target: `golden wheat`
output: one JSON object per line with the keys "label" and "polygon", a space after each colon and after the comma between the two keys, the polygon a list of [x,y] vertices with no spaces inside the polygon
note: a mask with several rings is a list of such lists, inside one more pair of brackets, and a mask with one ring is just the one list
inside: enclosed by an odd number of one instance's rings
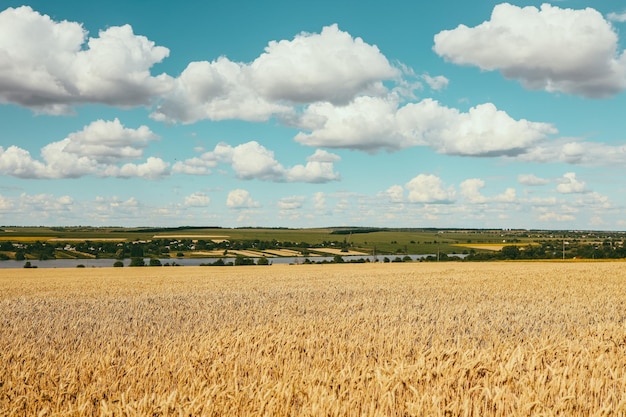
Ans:
{"label": "golden wheat", "polygon": [[321,416],[584,416],[622,415],[626,414],[626,276],[623,263],[480,263],[322,265],[221,268],[149,268],[0,271],[0,416],[122,416],[126,415],[177,416]]}

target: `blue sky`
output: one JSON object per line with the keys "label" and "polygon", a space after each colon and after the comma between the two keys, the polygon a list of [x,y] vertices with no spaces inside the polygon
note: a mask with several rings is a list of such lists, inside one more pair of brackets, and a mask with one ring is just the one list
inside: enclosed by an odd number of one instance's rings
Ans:
{"label": "blue sky", "polygon": [[178,226],[183,225],[297,227],[337,226],[523,228],[625,230],[626,123],[623,114],[626,85],[626,7],[616,1],[501,2],[467,1],[418,2],[394,0],[384,3],[369,1],[268,2],[234,1],[189,2],[137,1],[82,2],[66,1],[1,2],[0,23],[0,225]]}

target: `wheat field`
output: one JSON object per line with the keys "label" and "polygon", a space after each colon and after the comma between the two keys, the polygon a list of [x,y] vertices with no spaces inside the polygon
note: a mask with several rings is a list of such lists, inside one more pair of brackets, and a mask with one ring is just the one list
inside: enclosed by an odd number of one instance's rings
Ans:
{"label": "wheat field", "polygon": [[619,262],[529,262],[525,263],[420,263],[337,265],[275,265],[268,267],[217,267],[0,270],[0,416],[622,416],[626,414],[626,265]]}

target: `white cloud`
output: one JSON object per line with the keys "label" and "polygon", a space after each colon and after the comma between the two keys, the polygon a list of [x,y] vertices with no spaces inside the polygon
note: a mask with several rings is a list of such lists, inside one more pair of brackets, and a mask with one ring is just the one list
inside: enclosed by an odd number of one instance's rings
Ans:
{"label": "white cloud", "polygon": [[515,155],[522,153],[549,135],[558,132],[551,124],[531,122],[523,119],[517,121],[490,103],[482,104],[472,108],[466,113],[440,105],[436,100],[427,99],[399,107],[398,100],[394,95],[383,98],[362,96],[357,98],[348,106],[336,107],[329,103],[317,103],[309,106],[299,120],[294,121],[295,125],[311,131],[311,133],[300,132],[295,136],[295,140],[308,146],[357,149],[372,153],[382,149],[391,151],[414,146],[428,146],[443,154],[482,156]]}
{"label": "white cloud", "polygon": [[516,201],[517,197],[515,189],[511,188],[507,188],[504,193],[489,197],[482,195],[480,191],[485,186],[485,182],[481,179],[473,178],[464,181],[460,184],[459,189],[460,193],[469,204],[481,204],[490,202],[505,203],[512,203]]}
{"label": "white cloud", "polygon": [[268,101],[257,93],[251,85],[243,64],[232,62],[228,58],[222,57],[212,62],[191,62],[175,82],[173,90],[165,96],[163,101],[151,115],[153,119],[171,123],[175,122],[192,123],[205,119],[216,121],[230,119],[238,119],[250,121],[266,121],[274,114],[289,112],[291,107]]}
{"label": "white cloud", "polygon": [[439,91],[446,88],[449,84],[449,80],[445,77],[441,75],[433,77],[432,77],[428,74],[423,74],[422,77],[426,82],[432,90]]}
{"label": "white cloud", "polygon": [[547,212],[538,216],[539,221],[552,222],[554,221],[559,222],[568,222],[573,221],[576,219],[574,215],[554,212]]}
{"label": "white cloud", "polygon": [[274,181],[280,181],[284,179],[285,173],[285,168],[274,158],[274,152],[269,150],[255,141],[251,141],[231,148],[230,157],[230,162],[234,171],[237,173],[238,178],[245,179],[256,179]]}
{"label": "white cloud", "polygon": [[226,203],[228,207],[232,209],[253,208],[260,207],[260,203],[253,200],[248,191],[243,189],[236,189],[229,192]]}
{"label": "white cloud", "polygon": [[608,197],[597,192],[590,192],[579,196],[574,202],[577,206],[589,208],[595,211],[603,209],[611,209],[615,207]]}
{"label": "white cloud", "polygon": [[559,193],[567,194],[576,193],[582,193],[586,192],[586,184],[584,181],[580,181],[576,178],[576,174],[572,172],[564,174],[562,178],[558,180],[559,183],[556,188]]}
{"label": "white cloud", "polygon": [[138,177],[148,179],[157,179],[169,175],[169,163],[166,162],[159,158],[149,157],[146,162],[141,164],[127,163],[120,167],[114,166],[109,167],[104,171],[108,176],[112,176],[124,178]]}
{"label": "white cloud", "polygon": [[505,2],[494,7],[490,20],[472,28],[462,25],[454,29],[440,32],[434,38],[434,49],[436,53],[455,64],[474,65],[484,70],[499,70],[507,78],[519,80],[526,88],[581,95],[588,97],[603,97],[617,94],[626,87],[626,56],[618,49],[618,38],[614,29],[599,12],[591,8],[582,10],[564,9],[544,3],[540,9],[531,6],[522,8]]}
{"label": "white cloud", "polygon": [[322,192],[316,192],[313,196],[313,198],[314,206],[317,211],[321,211],[326,209],[326,197],[324,193]]}
{"label": "white cloud", "polygon": [[[146,126],[141,126],[136,129],[125,128],[117,118],[112,121],[97,120],[86,126],[81,131],[69,134],[67,138],[61,141],[58,146],[64,152],[81,157],[87,157],[101,163],[112,163],[126,159],[142,158],[143,152],[150,142],[159,138]],[[48,152],[48,147],[44,147],[42,152],[45,156]]]}
{"label": "white cloud", "polygon": [[402,186],[398,185],[393,185],[386,190],[384,194],[386,195],[391,203],[400,203],[404,202],[404,190]]}
{"label": "white cloud", "polygon": [[286,171],[286,181],[291,182],[322,183],[339,180],[340,176],[334,170],[334,163],[340,161],[341,157],[323,150],[317,150],[314,154],[307,158],[307,165],[296,165]]}
{"label": "white cloud", "polygon": [[617,12],[612,12],[607,15],[607,19],[611,21],[617,22],[621,23],[626,22],[626,12],[616,13]]}
{"label": "white cloud", "polygon": [[550,181],[546,179],[535,176],[537,175],[531,174],[522,174],[518,175],[518,182],[523,185],[532,186],[539,186],[548,184]]}
{"label": "white cloud", "polygon": [[320,34],[301,33],[292,40],[271,41],[261,55],[251,63],[236,63],[223,56],[214,61],[191,62],[175,82],[175,87],[151,116],[159,121],[191,123],[204,119],[216,120],[237,119],[252,121],[265,121],[273,115],[287,114],[292,111],[290,105],[324,101],[340,104],[346,104],[359,94],[366,93],[383,94],[387,92],[380,81],[399,77],[400,72],[391,66],[377,48],[338,29],[337,24],[323,28]]}
{"label": "white cloud", "polygon": [[87,175],[129,177],[136,176],[148,178],[157,178],[168,174],[169,165],[159,158],[148,158],[146,162],[138,165],[129,162],[121,167],[117,165],[124,161],[141,158],[145,149],[151,141],[157,140],[158,136],[145,126],[141,126],[137,129],[125,128],[118,119],[111,121],[98,120],[60,141],[50,143],[41,149],[42,161],[34,160],[29,152],[16,146],[11,146],[5,150],[0,146],[0,174],[23,178],[76,178]]}
{"label": "white cloud", "polygon": [[258,57],[249,67],[252,83],[262,96],[275,101],[286,100],[297,103],[308,103],[320,101],[327,101],[337,104],[347,104],[358,94],[378,86],[380,81],[397,77],[400,73],[392,67],[376,46],[369,45],[360,38],[353,38],[349,33],[341,31],[335,24],[323,28],[320,34],[301,33],[292,40],[272,41],[265,49],[265,53]]}
{"label": "white cloud", "polygon": [[564,138],[556,141],[543,143],[531,148],[525,153],[516,158],[525,161],[549,163],[560,162],[576,165],[591,166],[621,165],[626,164],[626,145],[611,145],[603,143],[575,140],[568,138]]}
{"label": "white cloud", "polygon": [[0,145],[0,173],[3,175],[9,175],[20,178],[41,178],[46,177],[46,166],[42,163],[33,159],[29,152],[16,146],[10,146],[5,150]]}
{"label": "white cloud", "polygon": [[539,220],[549,222],[555,221],[558,222],[566,222],[573,221],[576,219],[574,215],[569,214],[565,214],[552,212],[548,212],[543,214],[538,217]]}
{"label": "white cloud", "polygon": [[13,209],[13,202],[12,200],[1,195],[0,196],[0,213],[5,212],[11,212]]}
{"label": "white cloud", "polygon": [[514,203],[517,199],[517,194],[515,189],[511,188],[507,188],[504,193],[500,194],[497,195],[492,197],[492,201],[503,203]]}
{"label": "white cloud", "polygon": [[280,199],[277,203],[278,208],[284,213],[302,208],[306,198],[302,196],[291,196],[289,197],[285,197]]}
{"label": "white cloud", "polygon": [[154,97],[164,93],[172,87],[172,78],[164,74],[154,77],[150,73],[150,68],[161,61],[169,55],[169,49],[158,46],[143,36],[135,35],[129,25],[118,27],[114,26],[100,32],[98,37],[87,39],[87,33],[80,23],[66,21],[56,22],[46,15],[42,15],[27,6],[16,8],[8,8],[0,13],[0,102],[15,103],[43,113],[58,114],[69,113],[72,105],[84,103],[101,103],[118,106],[148,105]]}
{"label": "white cloud", "polygon": [[445,204],[453,202],[456,194],[452,186],[446,188],[442,180],[437,176],[430,174],[420,174],[408,182],[405,187],[408,192],[407,200],[412,203],[430,203]]}
{"label": "white cloud", "polygon": [[184,201],[185,206],[190,207],[207,207],[210,203],[210,197],[205,193],[200,192],[196,192],[186,197]]}
{"label": "white cloud", "polygon": [[476,179],[469,179],[462,182],[459,187],[461,195],[470,203],[474,204],[487,202],[487,198],[480,193],[480,189],[484,187],[485,184],[483,180],[474,178]]}
{"label": "white cloud", "polygon": [[215,167],[222,163],[230,164],[238,178],[246,180],[254,179],[279,182],[293,182],[322,183],[339,180],[339,175],[334,170],[334,163],[340,161],[340,156],[319,149],[312,155],[308,157],[306,165],[296,165],[290,168],[286,168],[275,159],[274,152],[255,141],[251,141],[233,147],[225,143],[219,143],[213,151],[206,152],[199,157],[176,163],[173,168],[174,172],[180,173],[204,175],[210,173],[210,169]]}
{"label": "white cloud", "polygon": [[177,174],[198,175],[207,175],[212,172],[210,168],[217,166],[217,162],[204,160],[196,157],[197,158],[191,158],[184,161],[177,161],[172,167],[172,172]]}

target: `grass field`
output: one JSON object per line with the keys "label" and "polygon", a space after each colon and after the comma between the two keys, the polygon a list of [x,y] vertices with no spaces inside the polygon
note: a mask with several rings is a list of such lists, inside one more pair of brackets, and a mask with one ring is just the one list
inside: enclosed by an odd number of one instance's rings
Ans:
{"label": "grass field", "polygon": [[[501,243],[504,238],[501,231],[477,231],[469,233],[399,230],[380,230],[367,233],[341,234],[332,234],[340,228],[284,229],[234,228],[150,229],[122,228],[98,228],[80,227],[58,228],[36,227],[0,228],[0,241],[24,242],[47,241],[57,242],[100,241],[128,241],[160,239],[223,240],[254,240],[298,243],[305,242],[315,246],[325,242],[345,242],[351,245],[352,250],[392,254],[400,253],[423,254],[432,254],[441,251],[452,253],[464,249],[453,246],[460,243],[489,244]],[[529,243],[531,239],[521,239],[525,243]]]}
{"label": "grass field", "polygon": [[626,270],[621,262],[429,263],[203,268],[199,267],[43,270],[0,270],[0,416],[109,416],[138,415],[161,416],[288,416],[595,416],[626,415]]}

